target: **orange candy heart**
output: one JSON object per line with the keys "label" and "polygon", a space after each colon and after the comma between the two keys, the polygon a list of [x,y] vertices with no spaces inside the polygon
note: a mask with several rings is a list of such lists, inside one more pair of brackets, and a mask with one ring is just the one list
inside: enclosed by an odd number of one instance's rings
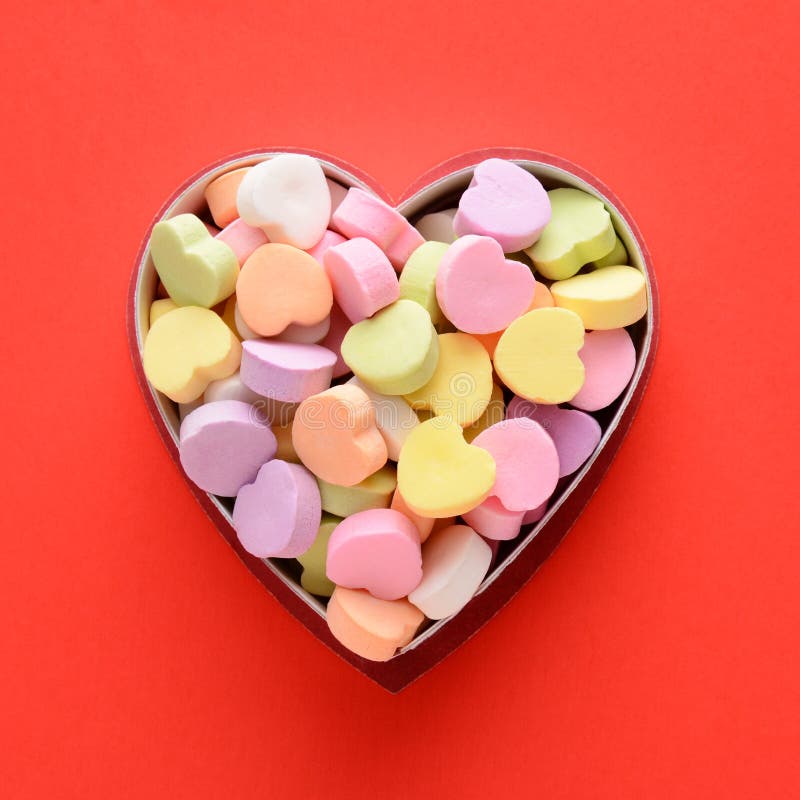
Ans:
{"label": "orange candy heart", "polygon": [[386,444],[375,423],[375,411],[371,400],[363,390],[352,384],[343,384],[307,398],[298,407],[292,426],[292,441],[296,452],[304,465],[323,481],[342,486],[354,486],[384,466],[388,458]]}
{"label": "orange candy heart", "polygon": [[318,324],[330,314],[333,298],[331,286],[323,267],[308,253],[286,244],[270,243],[257,248],[242,266],[236,285],[237,304],[240,315],[248,327],[261,336],[268,337],[278,335],[290,324],[308,326]]}

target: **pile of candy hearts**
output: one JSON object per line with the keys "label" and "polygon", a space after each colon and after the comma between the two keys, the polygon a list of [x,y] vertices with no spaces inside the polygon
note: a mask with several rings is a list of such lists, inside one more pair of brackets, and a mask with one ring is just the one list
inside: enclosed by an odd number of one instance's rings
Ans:
{"label": "pile of candy hearts", "polygon": [[327,623],[334,637],[359,656],[382,662],[410,642],[425,623],[457,614],[474,596],[492,567],[500,542],[516,539],[523,526],[541,519],[561,480],[577,472],[599,445],[603,431],[597,417],[623,393],[634,373],[637,356],[628,328],[647,314],[647,288],[643,272],[632,266],[602,201],[575,188],[544,189],[535,176],[512,162],[492,158],[480,163],[456,207],[422,216],[415,226],[388,204],[359,188],[347,189],[326,177],[318,160],[308,155],[285,154],[218,176],[206,187],[207,219],[185,213],[156,223],[148,246],[160,283],[143,349],[143,369],[152,386],[179,405],[180,459],[187,476],[204,491],[233,501],[233,524],[243,548],[259,558],[298,559],[303,589],[327,601]]}

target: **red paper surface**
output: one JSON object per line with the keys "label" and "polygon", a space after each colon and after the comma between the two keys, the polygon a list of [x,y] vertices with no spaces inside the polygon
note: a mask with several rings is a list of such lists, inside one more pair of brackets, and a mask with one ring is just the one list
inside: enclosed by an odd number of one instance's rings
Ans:
{"label": "red paper surface", "polygon": [[[800,602],[795,408],[797,307],[797,50],[792,3],[774,3],[757,12],[713,2],[678,9],[674,3],[466,4],[403,3],[192,4],[166,3],[18,4],[3,16],[2,110],[4,504],[0,571],[0,782],[9,798],[276,797],[373,798],[527,796],[554,798],[788,797],[798,793]],[[165,197],[190,173],[230,151],[286,144],[320,149],[356,163],[396,193],[434,163],[474,147],[509,144],[556,152],[585,166],[614,188],[638,222],[654,256],[664,322],[655,372],[639,415],[606,480],[562,547],[512,603],[473,640],[403,693],[393,697],[364,679],[310,636],[247,573],[195,503],[151,426],[128,360],[124,321],[125,291],[141,233]]]}

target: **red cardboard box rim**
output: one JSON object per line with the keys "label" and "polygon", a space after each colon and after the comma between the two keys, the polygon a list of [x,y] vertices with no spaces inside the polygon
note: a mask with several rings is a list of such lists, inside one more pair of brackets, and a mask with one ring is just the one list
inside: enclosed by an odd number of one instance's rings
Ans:
{"label": "red cardboard box rim", "polygon": [[[256,558],[242,549],[231,525],[229,512],[224,504],[187,481],[189,487],[217,529],[254,576],[322,642],[371,679],[393,693],[401,690],[470,638],[516,594],[545,561],[568,532],[599,485],[626,434],[641,401],[653,365],[659,326],[658,292],[650,254],[633,219],[610,189],[588,172],[562,158],[525,148],[492,148],[469,152],[441,163],[413,182],[396,203],[399,210],[413,220],[423,211],[448,207],[446,201],[468,184],[473,166],[489,157],[510,159],[533,171],[548,189],[560,185],[583,189],[603,200],[629,253],[631,264],[643,271],[647,280],[649,308],[646,318],[636,326],[637,365],[633,380],[605,423],[600,447],[582,469],[568,479],[542,520],[523,533],[488,576],[477,594],[457,616],[433,624],[388,662],[372,662],[357,656],[340,645],[330,634],[324,616],[324,606],[295,583],[277,563]],[[286,147],[247,151],[223,159],[199,171],[176,190],[159,211],[144,236],[135,261],[127,302],[127,332],[133,364],[147,407],[170,455],[180,470],[177,443],[178,421],[173,406],[150,387],[142,370],[141,349],[147,329],[147,312],[155,292],[155,275],[147,249],[152,226],[163,217],[202,207],[202,188],[216,175],[282,152],[306,153],[319,159],[328,175],[344,184],[362,186],[393,205],[394,201],[373,178],[350,164],[329,155],[300,148]]]}

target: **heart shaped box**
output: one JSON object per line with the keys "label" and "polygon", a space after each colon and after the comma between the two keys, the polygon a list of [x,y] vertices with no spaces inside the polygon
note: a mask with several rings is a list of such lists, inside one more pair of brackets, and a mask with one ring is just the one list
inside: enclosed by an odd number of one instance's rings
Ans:
{"label": "heart shaped box", "polygon": [[[231,503],[209,495],[187,481],[192,492],[217,528],[255,577],[322,642],[375,682],[392,692],[400,691],[472,636],[520,590],[563,539],[600,483],[628,429],[643,396],[655,356],[659,319],[657,287],[650,255],[634,221],[613,193],[591,174],[562,158],[527,149],[495,148],[469,152],[438,165],[414,182],[403,194],[396,208],[413,222],[423,214],[455,206],[458,195],[469,185],[474,166],[488,157],[509,159],[535,174],[547,190],[563,186],[578,188],[601,199],[611,214],[614,227],[628,250],[630,263],[642,271],[647,279],[649,309],[647,315],[629,330],[637,348],[637,366],[632,380],[622,397],[597,415],[604,432],[598,449],[576,474],[562,480],[544,517],[532,526],[527,526],[516,540],[502,543],[494,566],[470,603],[456,616],[430,624],[388,662],[371,662],[348,651],[331,636],[325,621],[325,605],[300,587],[297,564],[293,560],[259,559],[242,550],[231,523]],[[245,152],[222,160],[195,174],[168,199],[147,231],[136,258],[127,303],[127,330],[134,368],[149,411],[169,453],[178,466],[179,420],[175,404],[149,386],[142,368],[142,350],[149,323],[149,307],[156,294],[157,276],[147,248],[153,224],[180,213],[204,211],[203,188],[218,175],[284,152],[304,152],[317,158],[328,176],[346,186],[359,186],[393,204],[392,200],[377,182],[354,166],[319,152],[292,148]]]}

